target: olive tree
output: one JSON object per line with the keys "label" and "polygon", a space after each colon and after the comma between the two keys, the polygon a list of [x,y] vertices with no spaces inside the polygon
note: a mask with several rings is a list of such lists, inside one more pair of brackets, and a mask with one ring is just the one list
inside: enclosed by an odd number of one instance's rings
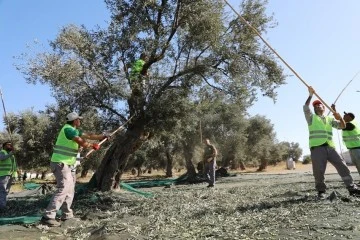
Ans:
{"label": "olive tree", "polygon": [[[275,100],[277,87],[285,83],[282,69],[275,60],[273,55],[250,29],[233,15],[227,12],[223,0],[140,0],[136,1],[124,0],[105,0],[111,16],[108,26],[104,28],[87,29],[83,26],[66,25],[51,43],[52,50],[38,54],[26,60],[24,65],[19,65],[29,83],[39,83],[49,85],[56,100],[67,103],[83,111],[92,108],[97,109],[105,122],[125,121],[131,117],[124,135],[115,139],[103,158],[94,176],[97,189],[104,191],[110,190],[114,176],[121,168],[125,167],[130,155],[136,151],[145,141],[161,128],[174,126],[174,119],[184,117],[182,102],[186,99],[191,100],[198,90],[205,85],[210,86],[224,92],[232,102],[249,107],[257,98],[258,92]],[[275,24],[272,17],[265,14],[266,1],[258,0],[246,0],[240,6],[242,15],[262,34]],[[144,51],[148,56],[140,74],[134,78],[129,74],[129,67]]]}

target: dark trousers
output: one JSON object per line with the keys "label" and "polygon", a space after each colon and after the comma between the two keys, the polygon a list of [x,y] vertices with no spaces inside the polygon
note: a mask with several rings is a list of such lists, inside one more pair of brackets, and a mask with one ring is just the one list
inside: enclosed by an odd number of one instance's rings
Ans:
{"label": "dark trousers", "polygon": [[341,177],[344,183],[349,189],[353,184],[353,179],[350,173],[350,171],[345,162],[338,153],[335,149],[329,146],[319,146],[311,148],[311,157],[312,161],[313,175],[315,179],[315,187],[317,191],[325,191],[326,189],[325,179],[324,175],[326,170],[327,162],[328,161],[335,167],[338,173]]}
{"label": "dark trousers", "polygon": [[213,160],[209,162],[206,162],[205,165],[205,173],[208,180],[209,185],[214,185],[215,183],[215,174],[216,162],[217,161]]}
{"label": "dark trousers", "polygon": [[11,176],[9,175],[5,175],[7,176],[0,176],[0,209],[6,207],[7,196],[10,190],[11,185],[13,180]]}

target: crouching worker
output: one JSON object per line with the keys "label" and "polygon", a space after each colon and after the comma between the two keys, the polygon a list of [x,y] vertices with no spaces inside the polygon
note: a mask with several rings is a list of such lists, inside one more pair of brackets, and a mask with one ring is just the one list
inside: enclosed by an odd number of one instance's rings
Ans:
{"label": "crouching worker", "polygon": [[78,130],[82,118],[77,113],[73,112],[67,115],[65,124],[58,135],[53,151],[51,159],[50,167],[56,179],[57,189],[55,193],[51,199],[41,220],[42,223],[51,226],[59,226],[62,224],[55,219],[57,210],[61,209],[62,213],[61,220],[65,221],[74,217],[71,207],[73,201],[75,190],[75,182],[72,173],[72,167],[76,162],[76,158],[78,153],[79,147],[97,150],[101,147],[99,144],[86,142],[85,139],[96,140],[102,140],[109,137],[103,134],[99,135],[83,133],[81,130]]}

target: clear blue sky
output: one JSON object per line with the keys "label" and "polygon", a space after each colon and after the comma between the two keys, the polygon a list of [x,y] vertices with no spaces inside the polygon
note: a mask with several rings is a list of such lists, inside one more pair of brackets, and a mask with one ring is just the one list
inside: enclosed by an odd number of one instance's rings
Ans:
{"label": "clear blue sky", "polygon": [[[329,105],[334,101],[340,92],[360,69],[360,33],[358,24],[360,23],[360,0],[269,0],[268,7],[268,12],[273,14],[278,23],[277,27],[269,30],[267,35],[263,36],[280,55],[309,85],[313,86],[322,99]],[[105,4],[100,0],[57,0],[0,0],[0,34],[1,38],[0,51],[1,55],[0,74],[0,86],[3,91],[7,112],[17,112],[31,108],[38,110],[44,109],[46,104],[54,102],[47,87],[40,85],[27,85],[22,75],[15,69],[13,57],[28,51],[26,47],[36,40],[48,47],[48,40],[53,40],[62,26],[72,23],[78,25],[83,24],[90,29],[96,25],[105,26],[109,16]],[[259,97],[259,101],[249,110],[251,115],[259,114],[264,115],[272,121],[279,141],[299,142],[305,154],[309,154],[308,145],[308,132],[306,122],[303,114],[302,107],[308,95],[307,89],[303,83],[294,76],[288,68],[281,63],[289,77],[286,84],[278,90],[279,96],[275,105],[270,99]],[[339,112],[350,111],[360,118],[357,103],[360,99],[360,94],[355,91],[359,90],[360,76],[358,76],[345,91],[338,101],[337,106]],[[233,0],[230,2],[237,10],[239,1]],[[0,129],[5,128],[0,122]],[[338,142],[337,136],[334,141]]]}

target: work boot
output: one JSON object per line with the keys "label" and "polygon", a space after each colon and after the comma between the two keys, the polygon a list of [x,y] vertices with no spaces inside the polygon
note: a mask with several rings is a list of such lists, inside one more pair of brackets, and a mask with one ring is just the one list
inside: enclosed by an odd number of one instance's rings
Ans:
{"label": "work boot", "polygon": [[215,186],[213,184],[209,184],[207,187],[207,188],[211,188]]}
{"label": "work boot", "polygon": [[349,193],[351,196],[360,197],[360,189],[359,189],[355,186],[348,188]]}
{"label": "work boot", "polygon": [[318,191],[318,196],[316,197],[320,200],[324,200],[325,198],[325,191]]}
{"label": "work boot", "polygon": [[50,227],[58,227],[62,224],[54,219],[51,219],[44,216],[41,219],[41,223],[49,226]]}

